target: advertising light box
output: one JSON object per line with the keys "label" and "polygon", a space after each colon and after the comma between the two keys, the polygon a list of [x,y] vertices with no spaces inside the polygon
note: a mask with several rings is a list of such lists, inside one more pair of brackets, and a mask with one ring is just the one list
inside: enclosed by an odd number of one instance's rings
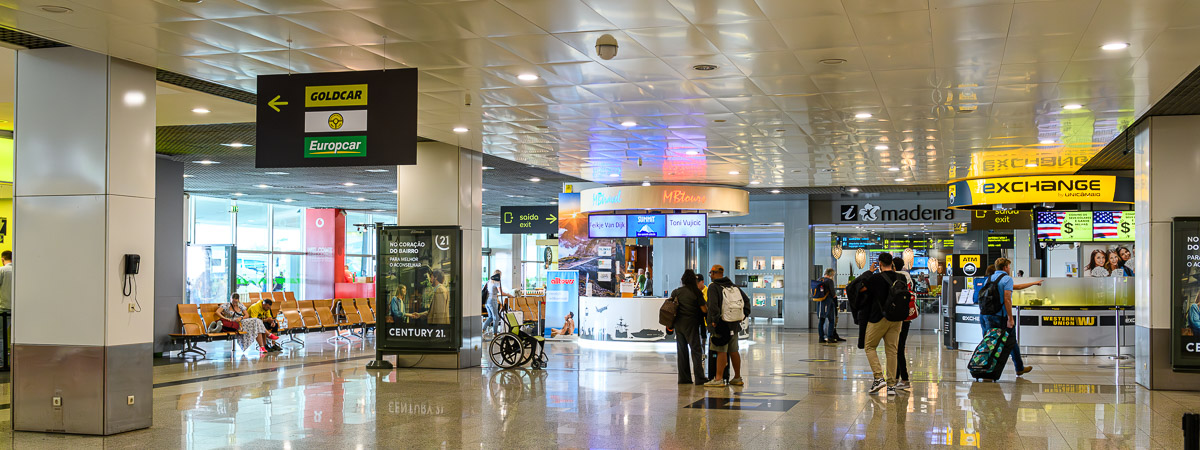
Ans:
{"label": "advertising light box", "polygon": [[707,214],[672,214],[666,216],[666,231],[668,237],[707,237]]}
{"label": "advertising light box", "polygon": [[458,227],[385,227],[378,230],[378,248],[376,298],[376,310],[381,312],[378,318],[377,348],[383,350],[453,350],[461,347],[462,293],[461,288],[463,281],[455,278],[461,270],[462,252],[462,230]]}
{"label": "advertising light box", "polygon": [[625,215],[590,215],[588,218],[588,234],[589,238],[623,238],[627,237],[627,219]]}
{"label": "advertising light box", "polygon": [[1135,215],[1134,211],[1098,211],[1093,213],[1093,239],[1096,241],[1126,241],[1130,242],[1134,241],[1135,233]]}
{"label": "advertising light box", "polygon": [[627,225],[626,227],[627,237],[667,237],[666,219],[665,215],[657,214],[637,214],[637,215],[627,215]]}
{"label": "advertising light box", "polygon": [[1093,220],[1091,212],[1078,212],[1047,211],[1036,213],[1036,222],[1037,240],[1088,242],[1093,239]]}

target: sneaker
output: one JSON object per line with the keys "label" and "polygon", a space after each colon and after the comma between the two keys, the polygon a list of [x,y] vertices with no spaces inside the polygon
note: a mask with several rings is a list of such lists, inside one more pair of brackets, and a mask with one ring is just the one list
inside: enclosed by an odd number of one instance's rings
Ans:
{"label": "sneaker", "polygon": [[738,386],[744,386],[744,382],[742,378],[741,377],[737,377],[735,378],[734,378],[728,382],[729,385]]}
{"label": "sneaker", "polygon": [[894,387],[888,387],[887,390],[886,395],[889,396],[893,396],[897,395],[897,389]]}
{"label": "sneaker", "polygon": [[259,351],[262,353],[267,353],[268,351],[266,347],[259,346]]}
{"label": "sneaker", "polygon": [[704,387],[726,387],[725,381],[721,379],[713,379],[703,384]]}
{"label": "sneaker", "polygon": [[875,393],[886,387],[886,381],[883,379],[876,378],[873,383],[868,393]]}
{"label": "sneaker", "polygon": [[269,334],[268,338],[272,340],[279,340],[279,336],[278,336],[274,334]]}
{"label": "sneaker", "polygon": [[834,339],[835,342],[847,342],[847,340],[839,337]]}
{"label": "sneaker", "polygon": [[1030,372],[1034,369],[1033,368],[1032,366],[1026,366],[1022,369],[1017,371],[1017,376],[1021,376]]}
{"label": "sneaker", "polygon": [[901,380],[897,382],[897,384],[893,387],[898,390],[902,390],[906,391],[911,390],[911,385],[909,381],[905,380]]}

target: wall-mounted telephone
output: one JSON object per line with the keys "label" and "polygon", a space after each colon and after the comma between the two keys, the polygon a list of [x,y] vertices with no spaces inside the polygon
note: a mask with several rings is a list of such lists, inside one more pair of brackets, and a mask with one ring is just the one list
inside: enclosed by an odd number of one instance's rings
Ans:
{"label": "wall-mounted telephone", "polygon": [[139,270],[140,262],[140,255],[134,254],[125,254],[124,257],[124,274],[129,275],[134,275],[138,274]]}

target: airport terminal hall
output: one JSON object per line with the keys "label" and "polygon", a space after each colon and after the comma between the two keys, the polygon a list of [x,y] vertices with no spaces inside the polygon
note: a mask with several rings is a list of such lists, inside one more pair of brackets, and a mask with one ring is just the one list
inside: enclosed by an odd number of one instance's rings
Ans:
{"label": "airport terminal hall", "polygon": [[1200,449],[1200,145],[1200,0],[0,0],[0,449],[926,449]]}

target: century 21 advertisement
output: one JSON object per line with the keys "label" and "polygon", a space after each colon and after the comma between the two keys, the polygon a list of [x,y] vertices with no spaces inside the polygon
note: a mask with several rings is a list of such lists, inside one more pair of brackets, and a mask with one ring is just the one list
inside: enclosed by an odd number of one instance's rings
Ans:
{"label": "century 21 advertisement", "polygon": [[378,236],[377,282],[376,287],[377,308],[378,348],[385,350],[451,350],[460,348],[461,296],[461,281],[453,278],[460,268],[462,231],[459,227],[385,227],[377,230]]}
{"label": "century 21 advertisement", "polygon": [[1172,330],[1172,364],[1175,369],[1200,370],[1200,218],[1175,218],[1172,227],[1172,303],[1173,311],[1171,316]]}

